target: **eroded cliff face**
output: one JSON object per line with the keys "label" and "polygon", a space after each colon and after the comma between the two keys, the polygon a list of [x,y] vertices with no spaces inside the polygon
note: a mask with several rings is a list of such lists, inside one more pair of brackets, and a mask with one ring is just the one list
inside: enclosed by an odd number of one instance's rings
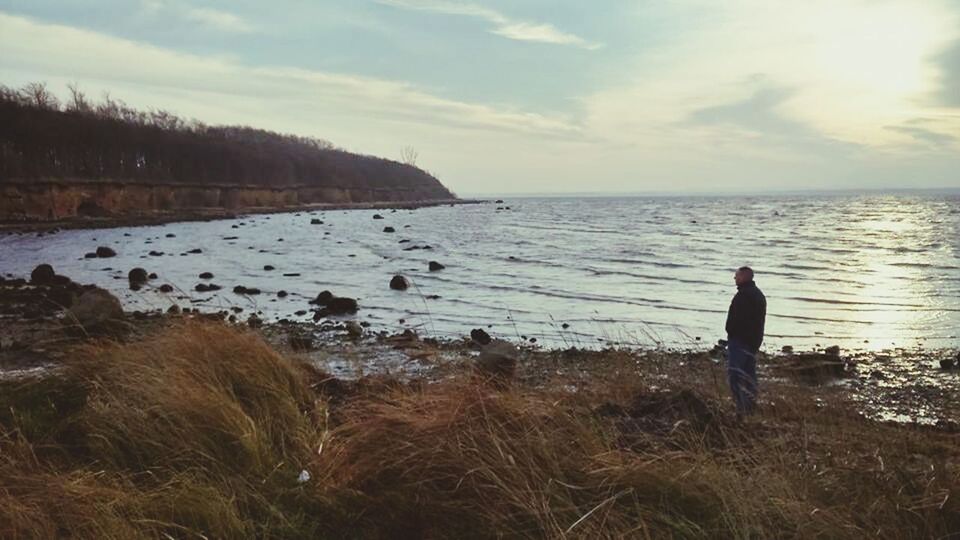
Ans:
{"label": "eroded cliff face", "polygon": [[38,180],[10,181],[0,182],[0,221],[46,221],[88,217],[145,217],[188,212],[202,213],[207,212],[294,208],[318,204],[344,204],[448,200],[454,198],[445,188],[427,185],[393,189],[371,188],[297,186],[274,188],[246,186],[200,186],[173,184],[157,185],[105,181],[61,180]]}

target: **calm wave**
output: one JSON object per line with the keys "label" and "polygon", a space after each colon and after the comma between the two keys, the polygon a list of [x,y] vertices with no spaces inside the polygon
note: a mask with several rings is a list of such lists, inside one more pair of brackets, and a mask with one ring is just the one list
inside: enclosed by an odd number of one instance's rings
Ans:
{"label": "calm wave", "polygon": [[[236,220],[144,227],[59,232],[54,235],[7,235],[0,238],[0,272],[22,276],[44,261],[78,281],[99,284],[118,293],[130,309],[166,308],[173,303],[213,311],[237,306],[276,319],[311,320],[294,314],[323,289],[361,299],[360,319],[386,331],[414,327],[426,334],[455,337],[481,325],[506,338],[532,337],[550,346],[602,346],[612,341],[638,345],[687,346],[722,338],[726,308],[733,293],[732,272],[738,265],[752,265],[769,302],[767,349],[839,344],[846,348],[957,347],[960,342],[960,201],[957,195],[833,195],[825,196],[594,198],[519,198],[505,201],[510,210],[497,211],[495,205],[473,205],[384,212],[385,220],[372,220],[373,211],[332,211],[247,216]],[[167,296],[149,288],[135,293],[126,288],[126,272],[137,265],[160,275],[151,285],[170,283],[180,290]],[[201,271],[213,272],[222,292],[192,293]],[[404,274],[416,285],[406,292],[391,291],[386,284],[394,273]],[[100,244],[113,247],[119,255],[111,259],[83,259]],[[235,285],[261,288],[265,294],[249,297],[230,292]],[[430,259],[447,265],[441,272],[428,272]],[[322,218],[324,225],[310,225],[311,218]],[[398,231],[392,234],[382,232],[387,224]],[[275,295],[282,289],[290,294],[282,300]],[[184,254],[197,247],[202,254]]]}

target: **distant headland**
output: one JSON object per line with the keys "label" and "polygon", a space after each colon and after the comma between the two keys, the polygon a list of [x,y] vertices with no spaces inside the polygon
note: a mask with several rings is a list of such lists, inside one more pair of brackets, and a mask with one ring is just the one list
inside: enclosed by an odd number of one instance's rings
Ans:
{"label": "distant headland", "polygon": [[98,103],[91,102],[74,87],[69,100],[61,102],[41,84],[32,83],[19,90],[0,85],[0,222],[145,221],[188,219],[253,211],[271,211],[316,206],[365,206],[438,204],[460,200],[435,177],[416,166],[412,153],[403,162],[347,152],[324,140],[278,133],[244,126],[209,126],[197,121],[187,121],[165,110],[140,111],[108,97]]}

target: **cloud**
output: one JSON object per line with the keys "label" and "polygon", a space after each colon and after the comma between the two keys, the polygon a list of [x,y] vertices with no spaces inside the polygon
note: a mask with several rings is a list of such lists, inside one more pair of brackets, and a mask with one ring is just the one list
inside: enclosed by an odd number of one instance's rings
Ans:
{"label": "cloud", "polygon": [[[552,116],[439,97],[406,82],[282,66],[252,67],[227,59],[184,53],[67,26],[43,23],[0,12],[0,47],[5,53],[0,59],[0,74],[16,73],[21,80],[35,73],[83,82],[92,81],[109,89],[120,85],[157,92],[188,92],[200,103],[215,104],[207,111],[216,112],[229,104],[243,110],[242,117],[211,118],[207,115],[197,115],[206,121],[219,122],[247,121],[243,117],[259,113],[260,108],[284,108],[283,117],[300,119],[297,131],[310,133],[316,124],[306,121],[302,112],[309,111],[316,116],[347,118],[368,123],[389,122],[467,130],[484,130],[552,138],[582,138],[579,127],[562,116]],[[335,133],[311,133],[335,139]],[[139,106],[161,106],[155,103],[146,103]],[[180,111],[185,114],[197,114],[192,111]]]}
{"label": "cloud", "polygon": [[254,31],[254,27],[241,18],[231,13],[210,8],[189,8],[184,13],[184,17],[189,20],[214,28],[225,31],[241,33],[248,33]]}
{"label": "cloud", "polygon": [[548,23],[534,23],[514,20],[494,10],[473,4],[451,2],[443,0],[377,0],[381,4],[403,9],[475,18],[485,21],[493,25],[490,33],[513,40],[522,41],[574,46],[590,50],[602,48],[602,44],[591,42],[577,35],[565,32]]}
{"label": "cloud", "polygon": [[205,7],[193,7],[183,3],[169,0],[142,0],[141,5],[143,10],[149,14],[170,13],[184,20],[215,30],[234,33],[251,33],[256,31],[256,27],[237,15],[223,10]]}
{"label": "cloud", "polygon": [[960,107],[960,38],[946,48],[935,57],[935,61],[940,73],[939,87],[934,95],[937,102],[945,106],[952,107]]}
{"label": "cloud", "polygon": [[956,136],[932,129],[928,126],[941,127],[948,124],[941,120],[929,118],[913,118],[900,125],[890,125],[884,126],[884,129],[905,135],[910,137],[919,143],[936,148],[941,148],[952,145],[959,139]]}

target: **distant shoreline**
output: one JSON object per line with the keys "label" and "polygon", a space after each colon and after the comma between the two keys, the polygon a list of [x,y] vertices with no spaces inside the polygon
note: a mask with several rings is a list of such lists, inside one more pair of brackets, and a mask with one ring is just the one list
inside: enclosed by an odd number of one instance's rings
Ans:
{"label": "distant shoreline", "polygon": [[485,204],[493,201],[484,199],[440,199],[436,200],[366,202],[358,203],[321,203],[290,207],[249,207],[242,210],[232,211],[213,208],[190,210],[179,210],[166,214],[138,216],[124,216],[97,218],[85,217],[46,221],[28,221],[12,220],[0,221],[0,233],[23,232],[42,232],[52,230],[113,228],[151,226],[179,222],[209,221],[231,219],[247,215],[346,210],[413,209],[449,205]]}

